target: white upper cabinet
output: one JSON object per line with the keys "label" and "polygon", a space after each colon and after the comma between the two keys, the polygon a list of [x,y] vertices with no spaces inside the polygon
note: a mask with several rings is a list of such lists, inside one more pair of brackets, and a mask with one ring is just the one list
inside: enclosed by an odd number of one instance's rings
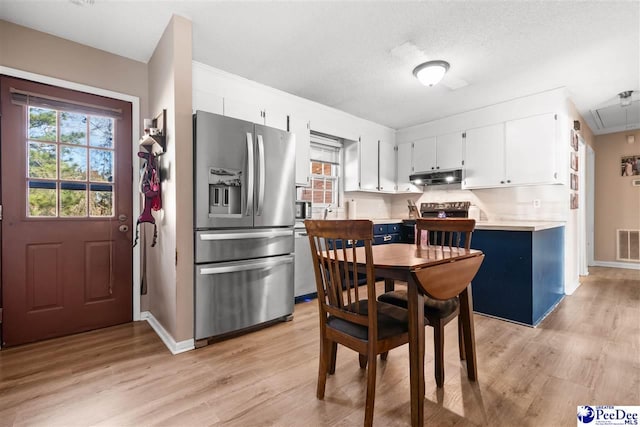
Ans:
{"label": "white upper cabinet", "polygon": [[263,110],[258,106],[256,104],[233,98],[225,97],[224,100],[224,114],[225,116],[260,124],[264,124]]}
{"label": "white upper cabinet", "polygon": [[436,168],[441,170],[458,169],[462,168],[463,148],[463,132],[455,132],[436,137],[436,155],[437,163]]}
{"label": "white upper cabinet", "polygon": [[430,137],[417,140],[413,143],[413,167],[415,172],[422,172],[435,170],[437,165],[436,156],[436,137]]}
{"label": "white upper cabinet", "polygon": [[310,124],[308,120],[301,116],[294,115],[290,117],[290,129],[295,138],[296,156],[295,183],[299,186],[310,186]]}
{"label": "white upper cabinet", "polygon": [[288,127],[288,123],[289,113],[283,109],[276,106],[267,106],[263,109],[264,123],[267,126],[285,131],[289,130]]}
{"label": "white upper cabinet", "polygon": [[396,185],[396,155],[395,146],[392,142],[382,139],[383,135],[378,138],[377,134],[372,132],[368,134],[364,133],[359,139],[358,143],[346,144],[344,154],[344,165],[345,191],[394,192]]}
{"label": "white upper cabinet", "polygon": [[448,134],[416,140],[413,147],[414,162],[413,166],[415,172],[425,172],[438,170],[459,169],[462,167],[462,148],[463,144],[462,131]]}
{"label": "white upper cabinet", "polygon": [[357,189],[367,191],[377,191],[379,186],[378,177],[378,140],[372,135],[366,135],[366,134],[360,137],[359,152],[360,159],[359,164],[359,185]]}
{"label": "white upper cabinet", "polygon": [[223,114],[224,108],[224,102],[222,97],[205,91],[194,90],[192,94],[192,103],[194,111],[199,110],[221,115]]}
{"label": "white upper cabinet", "polygon": [[513,185],[544,184],[557,182],[558,174],[556,150],[557,132],[557,115],[549,113],[506,122],[506,148],[505,152],[506,178]]}
{"label": "white upper cabinet", "polygon": [[466,131],[465,146],[465,155],[464,176],[462,188],[482,188],[499,186],[504,183],[505,178],[504,159],[504,144],[505,126],[503,122],[498,124],[471,129]]}
{"label": "white upper cabinet", "polygon": [[466,131],[464,165],[465,177],[461,188],[488,188],[493,187],[559,183],[557,164],[557,116],[552,112]]}
{"label": "white upper cabinet", "polygon": [[395,191],[396,171],[396,153],[394,145],[381,139],[378,143],[379,174],[379,191],[389,192],[391,191]]}
{"label": "white upper cabinet", "polygon": [[409,142],[397,145],[397,192],[423,192],[421,190],[410,182],[410,175],[414,173],[413,160],[414,159],[413,150],[414,143]]}

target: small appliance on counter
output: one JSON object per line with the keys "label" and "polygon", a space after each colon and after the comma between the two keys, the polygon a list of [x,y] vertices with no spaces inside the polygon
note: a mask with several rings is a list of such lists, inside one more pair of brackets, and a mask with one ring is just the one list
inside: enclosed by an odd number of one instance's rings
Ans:
{"label": "small appliance on counter", "polygon": [[306,219],[311,219],[312,206],[310,201],[304,201],[296,200],[295,205],[295,217],[296,221],[303,221]]}

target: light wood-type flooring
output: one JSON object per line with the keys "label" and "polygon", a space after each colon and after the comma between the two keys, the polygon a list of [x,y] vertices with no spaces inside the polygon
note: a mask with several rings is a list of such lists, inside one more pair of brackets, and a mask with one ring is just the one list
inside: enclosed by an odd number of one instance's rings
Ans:
{"label": "light wood-type flooring", "polygon": [[[357,354],[347,349],[339,348],[336,375],[328,378],[324,401],[315,399],[318,360],[317,302],[313,301],[296,305],[294,320],[179,355],[173,356],[144,321],[0,351],[0,426],[23,425],[62,426],[129,426],[152,425],[175,426],[360,426],[364,420],[365,372],[359,369]],[[640,405],[640,271],[593,268],[574,295],[565,297],[557,309],[535,329],[475,314],[479,382],[470,384],[457,353],[456,321],[446,327],[445,388],[437,390],[433,374],[432,329],[427,327],[425,425],[438,426],[575,426],[577,405]],[[410,424],[410,414],[407,346],[392,350],[386,363],[379,361],[374,426],[404,426]]]}

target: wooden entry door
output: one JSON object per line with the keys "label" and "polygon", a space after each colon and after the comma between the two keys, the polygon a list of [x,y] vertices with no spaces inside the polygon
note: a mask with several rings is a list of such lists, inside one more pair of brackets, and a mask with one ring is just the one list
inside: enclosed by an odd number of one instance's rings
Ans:
{"label": "wooden entry door", "polygon": [[131,103],[8,77],[0,77],[0,172],[3,215],[2,220],[2,346],[11,346],[132,321],[132,152]]}

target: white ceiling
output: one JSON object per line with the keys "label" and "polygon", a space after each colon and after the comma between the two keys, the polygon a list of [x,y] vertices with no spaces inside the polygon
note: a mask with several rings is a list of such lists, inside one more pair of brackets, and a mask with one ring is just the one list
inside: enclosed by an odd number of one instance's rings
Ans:
{"label": "white ceiling", "polygon": [[[559,87],[566,87],[577,108],[593,130],[598,134],[630,128],[640,128],[640,117],[631,119],[623,128],[601,128],[591,112],[618,102],[617,93],[627,90],[640,90],[640,1],[492,1],[358,2],[346,1],[296,2],[168,1],[122,1],[96,0],[92,6],[78,6],[66,0],[0,0],[0,18],[143,62],[148,61],[172,13],[187,17],[193,21],[193,52],[194,60],[397,129],[406,127],[510,99]],[[444,82],[451,86],[461,82],[469,84],[454,91],[443,84],[430,88],[421,86],[410,72],[417,64],[428,59],[444,59],[452,65]],[[634,101],[640,98],[640,91],[633,96]]]}

